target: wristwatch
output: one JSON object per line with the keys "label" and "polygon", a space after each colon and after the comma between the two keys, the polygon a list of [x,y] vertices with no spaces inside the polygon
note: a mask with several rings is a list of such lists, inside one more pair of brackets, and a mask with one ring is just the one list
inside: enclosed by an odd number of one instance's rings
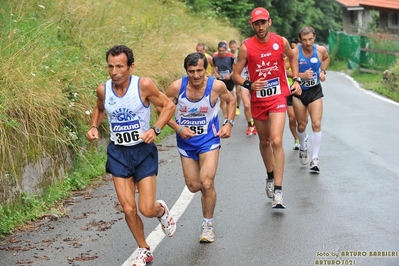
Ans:
{"label": "wristwatch", "polygon": [[295,77],[297,78],[293,78],[294,83],[296,80],[300,85],[302,81],[300,77]]}
{"label": "wristwatch", "polygon": [[153,129],[157,137],[161,132],[161,129],[159,127],[153,126],[150,128]]}
{"label": "wristwatch", "polygon": [[225,123],[224,124],[228,123],[232,125],[233,127],[234,125],[234,121],[232,120],[225,120]]}

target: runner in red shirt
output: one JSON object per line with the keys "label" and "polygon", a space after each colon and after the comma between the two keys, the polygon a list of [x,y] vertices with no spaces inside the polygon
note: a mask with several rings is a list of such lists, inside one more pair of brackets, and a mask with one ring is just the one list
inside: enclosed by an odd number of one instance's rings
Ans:
{"label": "runner in red shirt", "polygon": [[[250,23],[255,32],[255,36],[248,39],[242,44],[239,50],[238,58],[233,73],[233,78],[236,83],[250,90],[251,96],[251,110],[260,141],[260,150],[267,172],[266,189],[266,193],[268,197],[273,199],[272,208],[285,208],[283,200],[282,186],[285,158],[282,142],[286,116],[286,97],[292,93],[299,95],[301,94],[300,81],[298,77],[298,60],[296,54],[291,50],[290,45],[287,39],[269,31],[272,21],[268,11],[261,7],[252,10]],[[283,55],[285,54],[289,59],[294,79],[294,83],[290,89],[287,80]],[[241,75],[242,70],[246,65],[248,69],[249,80],[245,80]]]}

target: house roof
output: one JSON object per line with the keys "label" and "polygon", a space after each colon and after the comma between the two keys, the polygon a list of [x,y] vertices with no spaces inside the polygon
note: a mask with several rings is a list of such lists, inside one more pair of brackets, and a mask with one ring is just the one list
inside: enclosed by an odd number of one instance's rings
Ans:
{"label": "house roof", "polygon": [[387,0],[360,0],[358,1],[361,6],[374,7],[378,9],[379,8],[388,9],[392,9],[399,10],[399,1]]}
{"label": "house roof", "polygon": [[[359,1],[360,2],[362,1],[360,0],[334,0],[337,2],[342,5],[346,7],[360,7]],[[379,0],[375,1],[377,2]]]}

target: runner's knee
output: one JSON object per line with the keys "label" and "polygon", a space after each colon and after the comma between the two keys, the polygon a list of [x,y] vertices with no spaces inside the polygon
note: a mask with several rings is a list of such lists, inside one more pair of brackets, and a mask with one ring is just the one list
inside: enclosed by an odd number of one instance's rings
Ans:
{"label": "runner's knee", "polygon": [[275,137],[271,142],[271,144],[273,148],[273,150],[274,150],[282,148],[282,138],[280,137]]}
{"label": "runner's knee", "polygon": [[153,201],[151,204],[144,204],[139,206],[140,213],[144,216],[148,218],[150,218],[154,217],[155,213],[155,206]]}
{"label": "runner's knee", "polygon": [[128,216],[134,215],[137,214],[137,207],[134,203],[134,205],[132,205],[125,203],[121,203],[123,210],[124,213]]}
{"label": "runner's knee", "polygon": [[195,193],[199,191],[201,187],[200,183],[198,182],[186,182],[186,185],[190,192]]}
{"label": "runner's knee", "polygon": [[317,132],[321,131],[321,121],[315,121],[313,122],[312,120],[312,128],[313,132]]}

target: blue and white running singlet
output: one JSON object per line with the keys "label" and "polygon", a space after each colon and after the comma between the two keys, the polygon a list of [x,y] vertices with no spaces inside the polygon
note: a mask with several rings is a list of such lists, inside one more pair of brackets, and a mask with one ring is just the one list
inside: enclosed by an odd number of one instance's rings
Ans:
{"label": "blue and white running singlet", "polygon": [[175,115],[177,123],[182,126],[188,127],[197,134],[196,136],[188,139],[184,139],[179,136],[179,134],[176,135],[177,143],[178,147],[182,149],[186,149],[190,150],[195,149],[212,141],[213,143],[216,138],[220,141],[220,137],[216,136],[216,135],[219,130],[219,121],[218,117],[219,105],[218,106],[219,99],[216,100],[215,105],[212,105],[210,97],[213,85],[214,78],[209,76],[204,94],[200,100],[196,101],[192,101],[187,98],[186,91],[188,80],[188,76],[182,77],[182,82],[178,97],[178,104],[176,107]]}
{"label": "blue and white running singlet", "polygon": [[310,79],[302,79],[301,86],[302,90],[307,90],[319,84],[320,82],[320,71],[321,63],[318,57],[318,54],[316,44],[313,45],[313,52],[311,56],[309,57],[305,57],[302,50],[302,45],[298,43],[298,52],[299,52],[298,56],[299,72],[301,73],[305,72],[309,69],[311,68],[314,73],[313,72],[313,77]]}
{"label": "blue and white running singlet", "polygon": [[110,138],[114,143],[115,145],[132,146],[143,142],[143,140],[138,138],[140,135],[149,130],[150,116],[150,105],[147,106],[141,101],[139,83],[141,79],[137,76],[131,75],[129,85],[124,96],[119,96],[114,93],[112,81],[111,79],[105,83],[104,106],[106,110],[110,127]]}

